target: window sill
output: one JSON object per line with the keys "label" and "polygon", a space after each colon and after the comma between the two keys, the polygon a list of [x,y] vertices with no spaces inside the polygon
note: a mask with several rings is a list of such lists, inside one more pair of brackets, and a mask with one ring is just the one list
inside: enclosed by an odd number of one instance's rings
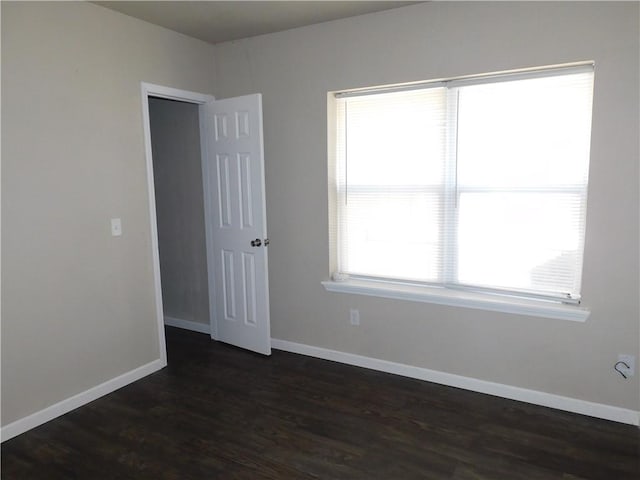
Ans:
{"label": "window sill", "polygon": [[582,307],[538,300],[534,300],[453,290],[443,288],[418,286],[350,279],[345,281],[323,281],[322,284],[327,291],[333,292],[366,295],[387,298],[413,301],[507,313],[580,322],[585,322],[590,314],[590,310]]}

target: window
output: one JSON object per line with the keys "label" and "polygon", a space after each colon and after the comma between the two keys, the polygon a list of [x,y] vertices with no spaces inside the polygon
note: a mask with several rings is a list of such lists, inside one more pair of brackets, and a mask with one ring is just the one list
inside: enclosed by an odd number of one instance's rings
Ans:
{"label": "window", "polygon": [[593,82],[593,64],[541,69],[336,93],[333,97],[335,136],[330,165],[330,194],[333,229],[331,233],[334,277],[461,289],[579,304],[584,244]]}

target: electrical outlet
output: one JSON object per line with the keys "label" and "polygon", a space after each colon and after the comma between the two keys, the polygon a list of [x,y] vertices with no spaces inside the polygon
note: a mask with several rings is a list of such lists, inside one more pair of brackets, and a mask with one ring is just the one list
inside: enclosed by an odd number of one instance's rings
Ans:
{"label": "electrical outlet", "polygon": [[635,356],[627,354],[618,354],[618,362],[624,362],[624,364],[628,365],[628,368],[621,363],[617,363],[617,370],[624,373],[628,377],[633,376],[635,372]]}
{"label": "electrical outlet", "polygon": [[359,310],[357,309],[352,309],[354,308],[350,309],[350,321],[351,325],[356,326],[360,325],[360,317]]}

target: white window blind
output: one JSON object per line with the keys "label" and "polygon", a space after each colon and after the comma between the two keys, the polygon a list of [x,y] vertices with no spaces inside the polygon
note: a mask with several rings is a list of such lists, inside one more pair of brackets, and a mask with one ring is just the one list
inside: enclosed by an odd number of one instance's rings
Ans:
{"label": "white window blind", "polygon": [[351,92],[336,97],[335,192],[334,250],[338,273],[361,278],[475,289],[576,302],[580,294],[585,223],[593,80],[593,66],[456,80],[415,88]]}

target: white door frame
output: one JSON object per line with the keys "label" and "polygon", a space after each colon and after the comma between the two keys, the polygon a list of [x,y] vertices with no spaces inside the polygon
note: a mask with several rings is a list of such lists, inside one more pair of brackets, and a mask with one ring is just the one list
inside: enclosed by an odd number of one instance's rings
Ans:
{"label": "white door frame", "polygon": [[[154,290],[157,319],[158,337],[160,357],[163,366],[167,366],[166,340],[164,330],[164,321],[159,254],[153,163],[149,109],[149,97],[157,97],[200,105],[216,100],[214,96],[210,95],[167,87],[149,83],[141,82],[141,93],[145,152],[150,226],[151,232],[151,247],[154,281]],[[214,334],[214,320],[213,302],[210,297],[209,302],[210,326]],[[205,231],[210,232],[209,225],[210,221],[205,215]],[[204,198],[208,198],[208,191],[203,191]],[[208,274],[209,282],[213,274],[209,270]],[[203,188],[207,189],[207,183],[203,181]]]}

